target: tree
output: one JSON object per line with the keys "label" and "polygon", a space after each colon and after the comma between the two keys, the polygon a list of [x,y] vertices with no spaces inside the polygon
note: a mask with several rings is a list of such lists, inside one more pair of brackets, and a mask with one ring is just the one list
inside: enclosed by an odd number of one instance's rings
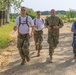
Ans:
{"label": "tree", "polygon": [[76,11],[72,9],[71,8],[69,12],[68,10],[66,14],[67,18],[75,18],[76,16]]}
{"label": "tree", "polygon": [[36,16],[36,14],[33,9],[27,8],[27,14],[33,18],[37,17]]}
{"label": "tree", "polygon": [[10,21],[10,14],[11,8],[13,5],[14,10],[19,9],[21,6],[21,2],[22,4],[23,0],[4,0],[5,9],[7,10],[6,15],[7,15],[7,19],[6,22],[9,23]]}

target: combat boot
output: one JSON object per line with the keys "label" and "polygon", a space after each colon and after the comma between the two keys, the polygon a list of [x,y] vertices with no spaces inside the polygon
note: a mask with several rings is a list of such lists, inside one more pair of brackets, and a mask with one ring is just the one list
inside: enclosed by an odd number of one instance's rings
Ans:
{"label": "combat boot", "polygon": [[50,63],[54,63],[52,61],[52,54],[50,57]]}
{"label": "combat boot", "polygon": [[37,55],[39,58],[40,54],[40,50],[39,49]]}
{"label": "combat boot", "polygon": [[74,56],[74,59],[76,59],[76,53]]}
{"label": "combat boot", "polygon": [[30,60],[30,58],[28,54],[26,57],[27,62],[31,61]]}
{"label": "combat boot", "polygon": [[36,45],[35,44],[35,49],[38,50],[38,46]]}
{"label": "combat boot", "polygon": [[21,65],[24,65],[26,62],[24,58],[21,63]]}

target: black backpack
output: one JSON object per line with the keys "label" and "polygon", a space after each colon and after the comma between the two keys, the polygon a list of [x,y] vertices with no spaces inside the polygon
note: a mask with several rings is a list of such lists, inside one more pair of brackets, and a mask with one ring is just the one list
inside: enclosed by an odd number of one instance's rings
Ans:
{"label": "black backpack", "polygon": [[19,20],[18,32],[19,34],[19,28],[21,24],[23,25],[26,24],[28,27],[28,32],[29,30],[29,26],[28,21],[28,17],[27,15],[25,23],[23,23],[21,23],[21,17],[20,15]]}
{"label": "black backpack", "polygon": [[19,17],[19,28],[21,24],[26,24],[29,28],[28,21],[28,17],[27,15],[25,23],[21,23],[21,17]]}
{"label": "black backpack", "polygon": [[[34,21],[34,25],[36,25],[36,18]],[[43,24],[44,24],[44,20],[42,19]]]}

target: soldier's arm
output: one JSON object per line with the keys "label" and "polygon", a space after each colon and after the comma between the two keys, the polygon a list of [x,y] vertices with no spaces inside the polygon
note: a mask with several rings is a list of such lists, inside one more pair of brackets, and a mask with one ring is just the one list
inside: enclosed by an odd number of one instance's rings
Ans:
{"label": "soldier's arm", "polygon": [[62,28],[64,25],[63,21],[59,18],[59,28]]}
{"label": "soldier's arm", "polygon": [[49,25],[48,21],[48,17],[45,21],[45,27],[49,28],[48,27]]}
{"label": "soldier's arm", "polygon": [[73,22],[71,29],[72,32],[76,32],[76,28]]}
{"label": "soldier's arm", "polygon": [[48,19],[48,17],[45,21],[45,27],[49,29],[50,31],[52,29],[49,24]]}
{"label": "soldier's arm", "polygon": [[30,37],[32,37],[34,32],[34,24],[32,18],[30,16],[30,20],[31,24],[30,26],[31,28]]}
{"label": "soldier's arm", "polygon": [[76,32],[76,30],[71,29],[72,32]]}
{"label": "soldier's arm", "polygon": [[19,18],[17,17],[14,25],[13,30],[16,31],[18,27],[19,23]]}

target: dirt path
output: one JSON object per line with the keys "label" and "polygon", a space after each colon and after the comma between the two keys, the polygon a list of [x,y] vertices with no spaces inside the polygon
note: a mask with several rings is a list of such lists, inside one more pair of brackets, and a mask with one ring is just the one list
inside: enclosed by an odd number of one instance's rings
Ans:
{"label": "dirt path", "polygon": [[71,48],[72,38],[72,33],[70,31],[70,25],[66,24],[65,25],[60,31],[61,31],[60,36],[60,42],[58,46],[55,51],[53,58],[54,58],[53,61],[55,63],[50,64],[52,63],[49,63],[48,47],[47,40],[47,29],[44,29],[44,34],[43,39],[44,37],[43,46],[43,50],[41,51],[41,55],[40,57],[36,57],[36,52],[34,48],[34,43],[33,39],[31,39],[30,52],[31,61],[30,62],[25,64],[24,66],[20,66],[20,61],[21,63],[20,55],[19,57],[18,51],[16,47],[16,41],[11,43],[9,47],[5,49],[5,51],[1,54],[6,53],[9,55],[5,57],[8,58],[6,62],[7,62],[7,65],[3,67],[2,65],[2,68],[4,69],[0,69],[1,71],[0,70],[0,75],[76,75],[76,63],[73,59],[72,46]]}

